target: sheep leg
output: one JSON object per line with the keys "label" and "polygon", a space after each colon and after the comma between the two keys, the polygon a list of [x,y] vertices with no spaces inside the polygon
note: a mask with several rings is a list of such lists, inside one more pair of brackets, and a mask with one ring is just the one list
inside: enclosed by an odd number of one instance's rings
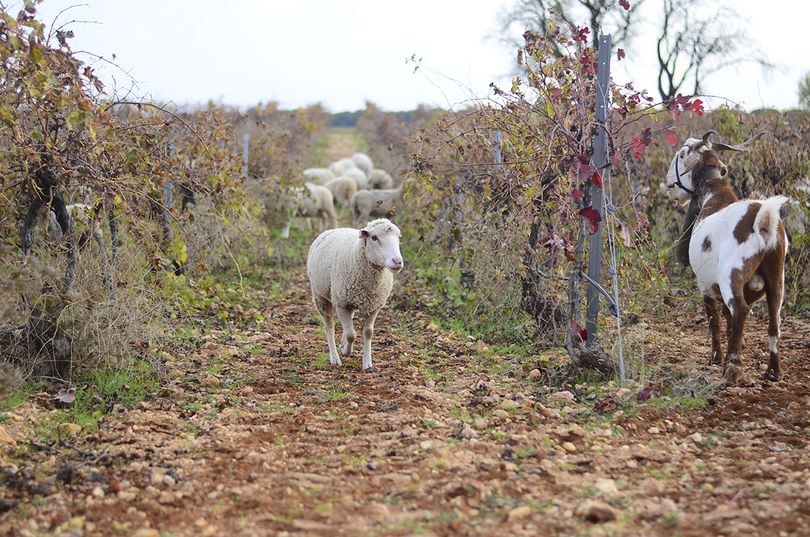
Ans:
{"label": "sheep leg", "polygon": [[724,376],[727,382],[732,383],[737,383],[741,367],[741,361],[740,356],[744,327],[749,310],[748,304],[742,298],[734,297],[729,305],[729,310],[731,314],[730,333],[728,344],[728,350],[724,366]]}
{"label": "sheep leg", "polygon": [[781,375],[781,370],[778,352],[778,342],[781,335],[780,325],[781,321],[781,310],[783,294],[781,281],[773,285],[766,288],[769,318],[768,332],[769,338],[769,358],[768,367],[765,374],[765,379],[771,381],[778,381]]}
{"label": "sheep leg", "polygon": [[337,307],[336,310],[339,321],[340,320],[343,330],[343,337],[341,343],[341,354],[345,356],[351,355],[353,344],[356,338],[356,334],[353,326],[352,313],[350,310],[342,307]]}
{"label": "sheep leg", "polygon": [[368,372],[372,370],[371,344],[374,330],[374,323],[379,310],[376,310],[368,315],[364,321],[363,327],[364,347],[362,362],[362,367],[363,371]]}
{"label": "sheep leg", "polygon": [[703,298],[711,336],[711,342],[712,348],[710,358],[710,365],[720,365],[722,362],[722,346],[720,336],[720,313],[717,300],[709,296],[704,296]]}
{"label": "sheep leg", "polygon": [[341,361],[337,351],[335,340],[335,327],[333,313],[333,309],[330,302],[314,296],[314,301],[317,308],[323,317],[325,333],[326,335],[331,365],[337,366],[341,366]]}

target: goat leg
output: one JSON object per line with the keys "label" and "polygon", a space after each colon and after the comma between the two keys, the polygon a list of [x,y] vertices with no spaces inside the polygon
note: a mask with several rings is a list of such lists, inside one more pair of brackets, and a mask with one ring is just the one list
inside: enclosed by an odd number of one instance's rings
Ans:
{"label": "goat leg", "polygon": [[742,348],[742,340],[745,322],[750,307],[742,300],[735,298],[729,308],[731,316],[730,331],[728,346],[728,350],[724,366],[724,377],[728,383],[735,384],[738,382],[741,366],[741,360],[740,355]]}
{"label": "goat leg", "polygon": [[722,362],[722,347],[720,335],[720,309],[717,300],[709,296],[703,297],[709,327],[711,338],[711,346],[712,346],[709,365],[720,365]]}

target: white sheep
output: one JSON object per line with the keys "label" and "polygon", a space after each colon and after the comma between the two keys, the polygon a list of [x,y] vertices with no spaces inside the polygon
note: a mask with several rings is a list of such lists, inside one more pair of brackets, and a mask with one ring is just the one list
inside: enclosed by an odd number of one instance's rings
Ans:
{"label": "white sheep", "polygon": [[347,176],[352,178],[355,182],[357,186],[357,190],[364,190],[368,188],[368,182],[366,174],[360,169],[356,167],[353,167],[346,170],[343,174],[343,176]]}
{"label": "white sheep", "polygon": [[363,153],[357,153],[353,154],[351,158],[357,167],[364,171],[368,175],[374,168],[373,162],[371,158],[367,155]]}
{"label": "white sheep", "polygon": [[316,184],[323,185],[337,176],[328,168],[308,168],[303,171],[302,174],[305,180]]}
{"label": "white sheep", "polygon": [[324,186],[332,192],[336,204],[342,207],[351,207],[351,201],[353,197],[357,192],[357,185],[354,179],[348,176],[341,176],[343,177],[336,178],[326,183]]}
{"label": "white sheep", "polygon": [[[310,183],[306,183],[304,187],[295,188],[288,208],[290,216],[315,217],[320,217],[320,230],[322,231],[327,228],[334,228],[337,224],[337,215],[335,210],[333,196],[330,190],[323,186]],[[286,224],[282,231],[282,238],[288,238],[291,224],[291,217]]]}
{"label": "white sheep", "polygon": [[334,173],[335,177],[344,175],[349,169],[357,167],[354,162],[351,158],[345,158],[334,162],[330,164],[329,169]]}
{"label": "white sheep", "polygon": [[352,209],[355,225],[365,220],[370,216],[377,216],[384,217],[389,216],[396,212],[402,201],[403,185],[401,185],[396,189],[372,190],[367,190],[359,191],[352,199]]}
{"label": "white sheep", "polygon": [[375,320],[380,309],[385,305],[393,286],[393,272],[400,272],[404,265],[399,247],[400,229],[386,218],[370,221],[364,229],[342,228],[330,230],[320,234],[311,245],[307,260],[307,268],[314,304],[323,317],[331,364],[337,366],[342,364],[335,345],[334,316],[338,317],[343,329],[343,337],[341,343],[341,354],[347,356],[351,353],[356,334],[353,324],[354,314],[363,320],[364,350],[362,360],[362,371],[370,371],[372,367],[371,344]]}
{"label": "white sheep", "polygon": [[368,189],[392,189],[394,182],[392,176],[382,169],[373,169],[368,176]]}

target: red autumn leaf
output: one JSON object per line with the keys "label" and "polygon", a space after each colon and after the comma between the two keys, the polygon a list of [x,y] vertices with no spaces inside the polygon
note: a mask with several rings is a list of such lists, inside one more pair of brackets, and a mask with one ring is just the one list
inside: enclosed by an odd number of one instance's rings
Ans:
{"label": "red autumn leaf", "polygon": [[575,188],[572,193],[573,199],[578,202],[583,197],[583,193],[579,188]]}
{"label": "red autumn leaf", "polygon": [[587,330],[583,328],[579,325],[575,319],[572,319],[570,326],[572,334],[572,339],[575,344],[581,343],[587,340]]}
{"label": "red autumn leaf", "polygon": [[619,0],[618,4],[626,10],[629,10],[630,8],[630,4],[628,0]]}
{"label": "red autumn leaf", "polygon": [[625,50],[622,48],[618,48],[617,53],[617,61],[620,61],[625,58]]}
{"label": "red autumn leaf", "polygon": [[665,137],[665,142],[669,145],[674,145],[678,142],[677,137],[674,132],[670,131],[668,131]]}
{"label": "red autumn leaf", "polygon": [[694,115],[701,116],[703,113],[704,109],[702,100],[696,99],[684,106],[684,108],[690,110],[696,114]]}
{"label": "red autumn leaf", "polygon": [[586,207],[579,210],[578,213],[581,217],[585,218],[588,222],[588,229],[591,234],[596,233],[597,229],[598,231],[599,224],[602,220],[602,216],[597,210],[592,207]]}
{"label": "red autumn leaf", "polygon": [[602,176],[598,170],[594,171],[591,177],[591,181],[592,183],[600,188],[602,188],[603,184]]}

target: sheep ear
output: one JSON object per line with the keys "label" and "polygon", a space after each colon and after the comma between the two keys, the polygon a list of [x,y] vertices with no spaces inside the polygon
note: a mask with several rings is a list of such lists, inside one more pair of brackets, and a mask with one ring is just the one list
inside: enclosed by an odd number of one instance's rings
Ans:
{"label": "sheep ear", "polygon": [[369,237],[369,233],[367,229],[366,230],[365,228],[360,230],[359,235],[360,238],[367,238]]}
{"label": "sheep ear", "polygon": [[721,177],[726,177],[728,170],[727,166],[724,164],[722,164],[720,168]]}

